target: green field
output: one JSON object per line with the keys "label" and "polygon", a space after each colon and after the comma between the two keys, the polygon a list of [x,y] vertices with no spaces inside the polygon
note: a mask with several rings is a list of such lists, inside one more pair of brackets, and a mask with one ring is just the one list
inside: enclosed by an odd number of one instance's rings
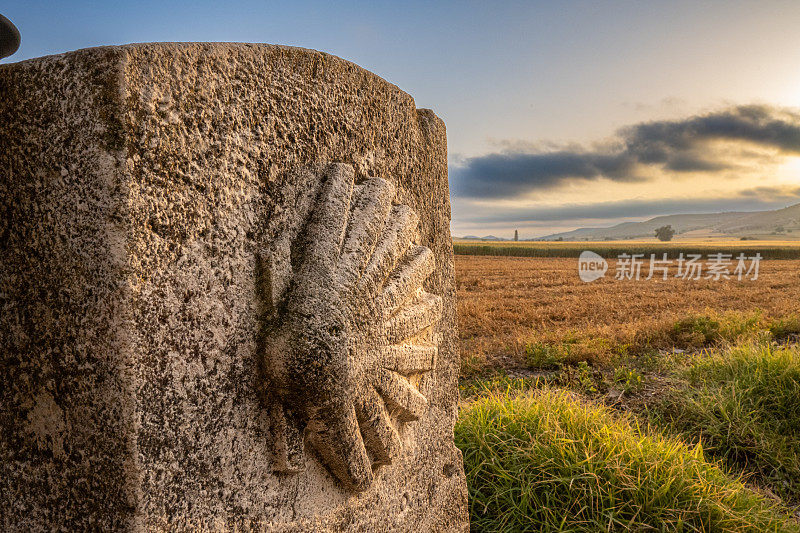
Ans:
{"label": "green field", "polygon": [[678,241],[666,242],[629,240],[631,241],[532,241],[520,242],[502,241],[498,242],[476,241],[455,241],[453,245],[455,255],[479,255],[525,257],[548,257],[577,258],[584,250],[590,250],[606,258],[614,258],[621,254],[643,254],[646,258],[655,253],[659,257],[665,252],[671,260],[677,258],[680,253],[706,255],[712,253],[724,253],[736,256],[741,253],[750,256],[760,253],[763,259],[800,259],[800,241],[747,241],[725,240],[700,242],[696,241]]}

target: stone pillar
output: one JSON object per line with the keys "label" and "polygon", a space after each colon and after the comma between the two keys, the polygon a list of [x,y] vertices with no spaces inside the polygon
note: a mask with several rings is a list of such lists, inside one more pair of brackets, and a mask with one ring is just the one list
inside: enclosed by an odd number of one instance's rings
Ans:
{"label": "stone pillar", "polygon": [[460,453],[453,445],[458,367],[445,127],[432,111],[416,109],[413,99],[395,86],[347,61],[312,50],[249,44],[152,44],[90,49],[0,66],[0,429],[0,521],[3,531],[70,530],[191,531],[467,531],[466,488]]}

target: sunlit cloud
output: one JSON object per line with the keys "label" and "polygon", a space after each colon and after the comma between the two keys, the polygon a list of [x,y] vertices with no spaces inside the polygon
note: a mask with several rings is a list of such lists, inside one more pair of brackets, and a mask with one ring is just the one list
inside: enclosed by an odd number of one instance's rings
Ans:
{"label": "sunlit cloud", "polygon": [[777,165],[788,157],[800,155],[800,112],[794,109],[763,105],[733,107],[680,120],[669,120],[640,123],[620,129],[614,139],[588,149],[572,145],[558,149],[548,145],[511,141],[505,143],[499,152],[451,161],[451,186],[455,196],[463,198],[499,199],[520,198],[539,191],[550,191],[572,185],[591,182],[642,183],[666,178],[673,179],[689,176],[729,178],[763,171],[765,167]]}
{"label": "sunlit cloud", "polygon": [[457,212],[459,223],[466,225],[492,227],[512,224],[524,224],[528,226],[550,226],[554,222],[577,221],[602,225],[608,225],[610,221],[616,221],[622,218],[640,219],[669,214],[695,214],[721,212],[766,210],[782,208],[790,204],[800,202],[800,187],[758,187],[734,192],[728,196],[723,196],[692,198],[668,198],[646,199],[639,198],[591,203],[576,203],[553,206],[522,206],[499,208],[483,204],[466,201],[458,205]]}

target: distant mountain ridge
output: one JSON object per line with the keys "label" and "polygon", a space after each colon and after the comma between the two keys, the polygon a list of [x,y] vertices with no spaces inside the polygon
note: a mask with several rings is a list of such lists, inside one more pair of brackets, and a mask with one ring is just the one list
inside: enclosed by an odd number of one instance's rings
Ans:
{"label": "distant mountain ridge", "polygon": [[643,222],[627,222],[606,228],[582,228],[567,232],[551,234],[535,240],[590,240],[652,238],[656,228],[670,224],[678,235],[692,231],[705,231],[723,236],[736,237],[778,235],[800,231],[800,203],[785,208],[772,211],[711,213],[707,214],[692,214],[659,216]]}
{"label": "distant mountain ridge", "polygon": [[493,235],[489,235],[482,237],[475,236],[471,235],[468,235],[460,238],[460,239],[465,240],[474,240],[497,241],[502,241],[508,239],[501,238]]}

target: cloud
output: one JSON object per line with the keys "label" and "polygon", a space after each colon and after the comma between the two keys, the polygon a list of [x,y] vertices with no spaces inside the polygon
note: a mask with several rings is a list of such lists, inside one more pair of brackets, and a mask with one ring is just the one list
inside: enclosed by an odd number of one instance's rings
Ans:
{"label": "cloud", "polygon": [[742,197],[753,198],[770,198],[774,200],[793,199],[800,198],[800,187],[776,187],[762,186],[743,190],[738,192],[738,195]]}
{"label": "cloud", "polygon": [[637,181],[641,180],[634,175],[634,161],[624,155],[611,155],[561,151],[537,154],[517,153],[499,153],[468,159],[465,166],[451,171],[454,192],[460,196],[487,197],[493,198],[504,197],[513,197],[537,189],[554,188],[568,179],[578,179],[589,180],[604,177],[621,181]]}
{"label": "cloud", "polygon": [[[710,148],[712,141],[726,141],[772,149],[784,155],[800,155],[800,113],[794,110],[763,105],[751,105],[736,107],[680,120],[647,122],[625,127],[617,132],[618,139],[614,147],[588,150],[572,146],[562,149],[543,150],[523,143],[508,143],[502,152],[464,159],[450,167],[453,195],[469,198],[515,198],[537,190],[552,189],[574,182],[604,179],[619,182],[637,182],[649,180],[654,168],[674,174],[696,172],[713,173],[726,171],[739,166],[739,161],[731,160],[731,153]],[[755,153],[742,149],[738,153],[739,158],[756,160],[759,156]]]}
{"label": "cloud", "polygon": [[800,188],[759,187],[738,192],[736,196],[680,199],[634,199],[586,204],[570,204],[551,207],[520,207],[502,208],[477,204],[469,201],[459,201],[453,206],[459,223],[488,226],[513,224],[542,225],[549,225],[555,222],[593,221],[599,225],[608,220],[649,218],[662,215],[679,214],[698,214],[737,211],[751,211],[779,209],[800,201]]}

